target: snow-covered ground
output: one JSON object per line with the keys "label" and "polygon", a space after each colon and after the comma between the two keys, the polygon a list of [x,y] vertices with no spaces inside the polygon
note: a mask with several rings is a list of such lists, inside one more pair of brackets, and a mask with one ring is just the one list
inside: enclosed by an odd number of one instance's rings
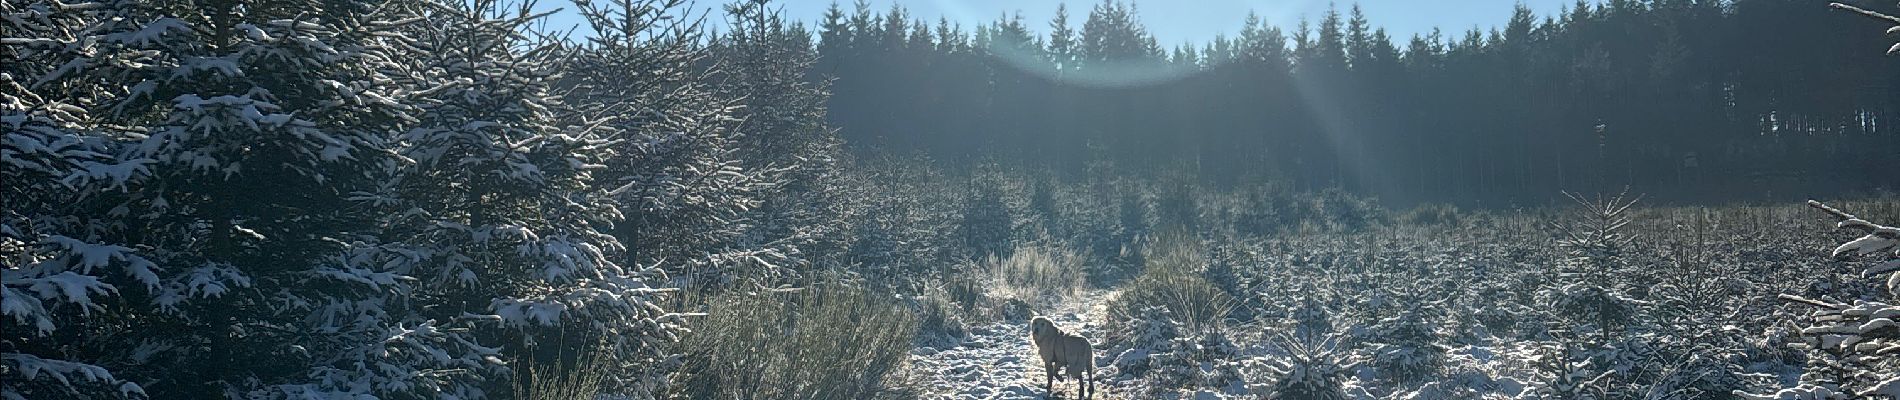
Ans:
{"label": "snow-covered ground", "polygon": [[[1044,370],[1038,368],[1034,345],[1030,341],[1027,319],[1014,321],[1004,320],[969,328],[969,335],[955,347],[946,348],[920,347],[913,349],[910,360],[913,371],[920,374],[927,390],[924,397],[946,399],[1042,399],[1046,395]],[[1053,312],[1044,315],[1066,330],[1077,331],[1100,343],[1104,306],[1112,295],[1110,291],[1087,291],[1061,302]],[[1098,347],[1095,354],[1097,399],[1119,398],[1109,378],[1109,355]],[[1057,381],[1055,398],[1077,398],[1075,380]]]}

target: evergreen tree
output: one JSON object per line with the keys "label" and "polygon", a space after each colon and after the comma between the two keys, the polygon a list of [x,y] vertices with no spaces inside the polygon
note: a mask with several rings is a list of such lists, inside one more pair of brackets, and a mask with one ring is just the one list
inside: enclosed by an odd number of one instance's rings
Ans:
{"label": "evergreen tree", "polygon": [[[842,233],[830,222],[837,218],[839,200],[827,187],[836,183],[840,143],[825,124],[823,102],[828,95],[825,85],[804,79],[804,72],[814,66],[818,57],[808,35],[800,26],[788,22],[766,2],[755,1],[728,7],[727,18],[733,31],[716,42],[713,51],[715,64],[723,67],[711,75],[723,98],[741,98],[743,106],[733,117],[741,119],[734,144],[741,169],[760,172],[759,180],[775,183],[760,195],[760,206],[747,212],[745,220],[760,221],[734,244],[735,248],[766,250],[755,254],[776,256],[777,260],[803,265],[817,261],[836,265],[837,260],[820,260],[842,248]],[[792,271],[767,269],[759,278],[772,279]]]}
{"label": "evergreen tree", "polygon": [[1085,63],[1106,67],[1131,62],[1158,60],[1164,57],[1162,50],[1154,43],[1154,39],[1139,22],[1134,6],[1114,0],[1105,0],[1092,10],[1079,35],[1077,52]]}
{"label": "evergreen tree", "polygon": [[[20,56],[6,68],[7,146],[9,203],[5,229],[10,258],[5,275],[10,373],[1,391],[10,396],[176,396],[348,393],[396,396],[425,392],[481,397],[478,376],[501,369],[476,346],[448,342],[424,320],[402,320],[385,314],[380,302],[401,291],[403,277],[386,271],[345,268],[336,255],[350,253],[356,241],[376,241],[378,226],[353,193],[371,189],[395,159],[390,139],[422,112],[412,104],[409,22],[420,11],[416,3],[233,2],[216,4],[169,2],[113,2],[74,7],[42,2],[9,9],[8,35],[31,38],[8,50]],[[445,358],[410,357],[390,352],[443,352]]]}
{"label": "evergreen tree", "polygon": [[819,77],[829,76],[835,74],[843,60],[839,59],[849,50],[850,43],[851,27],[847,21],[847,16],[837,2],[832,1],[818,24],[819,30],[819,39],[817,52],[821,57],[810,70]]}
{"label": "evergreen tree", "polygon": [[1266,24],[1253,13],[1250,13],[1244,21],[1238,44],[1237,58],[1262,67],[1261,74],[1274,75],[1285,74],[1289,67],[1288,62],[1291,56],[1286,46],[1287,39],[1280,29]]}
{"label": "evergreen tree", "polygon": [[[538,396],[540,390],[625,393],[643,397],[660,389],[676,361],[659,351],[659,344],[673,339],[680,320],[653,303],[665,281],[654,263],[635,260],[625,242],[607,233],[628,214],[616,199],[628,191],[619,173],[628,158],[645,160],[652,154],[615,145],[626,138],[613,120],[587,114],[598,109],[568,103],[598,99],[582,92],[571,98],[558,93],[555,78],[566,63],[591,60],[555,43],[529,41],[521,32],[536,17],[521,9],[510,12],[494,3],[477,2],[432,14],[418,40],[430,50],[423,66],[426,81],[439,84],[423,90],[417,124],[401,135],[398,152],[407,162],[394,167],[396,177],[374,198],[388,209],[386,243],[355,258],[368,265],[381,265],[417,279],[411,295],[426,301],[407,304],[401,319],[446,327],[435,331],[480,353],[476,360],[508,360],[509,377],[475,376],[493,382],[512,382],[513,396]],[[666,3],[636,3],[627,8],[583,8],[590,19],[619,14],[618,25],[596,24],[600,47],[648,31]],[[581,353],[616,371],[597,387],[549,388],[571,377],[545,375],[550,371],[577,373],[596,366],[560,365]],[[657,84],[656,72],[680,68],[663,64],[628,71],[631,78]],[[642,62],[677,62],[681,60],[655,57]]]}
{"label": "evergreen tree", "polygon": [[1341,16],[1335,6],[1329,4],[1328,10],[1324,13],[1315,29],[1316,40],[1313,44],[1309,58],[1302,58],[1303,66],[1309,59],[1314,71],[1326,71],[1341,70],[1346,66],[1347,58],[1347,39],[1342,26]]}
{"label": "evergreen tree", "polygon": [[1068,23],[1068,15],[1066,3],[1058,3],[1055,15],[1049,24],[1050,30],[1048,42],[1048,52],[1054,65],[1058,69],[1068,69],[1072,68],[1079,52],[1076,33]]}
{"label": "evergreen tree", "polygon": [[1013,249],[1014,216],[1004,198],[1002,176],[999,170],[988,173],[982,173],[972,178],[969,194],[965,197],[958,232],[962,239],[964,248],[969,250],[971,259],[984,259],[988,257],[1008,257]]}
{"label": "evergreen tree", "polygon": [[[670,278],[703,285],[723,285],[734,279],[781,273],[772,261],[783,257],[772,250],[734,244],[755,223],[742,217],[759,205],[763,194],[778,183],[761,169],[748,169],[741,157],[742,123],[732,112],[742,108],[738,98],[721,95],[714,72],[696,68],[712,56],[702,43],[701,17],[675,18],[664,14],[686,4],[678,0],[657,0],[581,8],[598,34],[563,58],[563,89],[569,103],[580,109],[571,117],[576,123],[599,127],[613,150],[594,173],[619,213],[609,215],[612,235],[628,247],[621,264],[649,266],[663,262]],[[763,135],[750,139],[764,151],[782,138]]]}

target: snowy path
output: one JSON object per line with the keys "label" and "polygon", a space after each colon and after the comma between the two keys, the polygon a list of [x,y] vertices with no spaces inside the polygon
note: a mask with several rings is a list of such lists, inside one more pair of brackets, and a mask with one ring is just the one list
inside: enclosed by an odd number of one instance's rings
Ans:
{"label": "snowy path", "polygon": [[[969,327],[970,335],[957,347],[942,349],[920,347],[913,350],[910,362],[915,371],[926,376],[924,382],[929,391],[925,397],[943,399],[987,399],[1008,400],[1044,398],[1044,372],[1038,367],[1034,347],[1028,335],[1028,321],[1004,321]],[[1066,330],[1079,330],[1086,336],[1099,343],[1105,306],[1112,295],[1111,291],[1093,290],[1071,297],[1053,311],[1045,315]],[[1058,398],[1073,398],[1077,393],[1074,380],[1057,383]],[[1113,391],[1099,376],[1094,386],[1102,393],[1092,397],[1096,399],[1112,398]],[[1110,360],[1099,349],[1095,353],[1098,374]]]}

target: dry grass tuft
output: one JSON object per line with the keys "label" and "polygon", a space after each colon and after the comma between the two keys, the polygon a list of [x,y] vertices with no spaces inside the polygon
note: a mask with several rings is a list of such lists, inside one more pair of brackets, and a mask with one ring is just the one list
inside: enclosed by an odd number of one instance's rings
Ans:
{"label": "dry grass tuft", "polygon": [[678,350],[686,362],[674,381],[675,396],[695,398],[765,398],[862,399],[902,397],[901,390],[890,384],[905,360],[919,325],[918,316],[893,297],[877,295],[858,288],[829,286],[757,293],[727,293],[689,300],[716,311],[692,326],[693,332],[683,336]]}
{"label": "dry grass tuft", "polygon": [[989,297],[1000,300],[1017,299],[1035,306],[1044,306],[1079,292],[1085,286],[1084,257],[1065,246],[1050,244],[1033,244],[1017,248],[1006,258],[991,256],[981,264],[988,278]]}

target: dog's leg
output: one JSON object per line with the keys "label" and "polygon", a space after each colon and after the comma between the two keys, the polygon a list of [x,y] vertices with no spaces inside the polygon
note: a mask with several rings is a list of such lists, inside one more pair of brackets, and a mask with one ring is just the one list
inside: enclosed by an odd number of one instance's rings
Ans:
{"label": "dog's leg", "polygon": [[[1081,391],[1081,379],[1075,379],[1075,398],[1081,398],[1081,396],[1089,396],[1089,392],[1085,392]],[[1070,373],[1064,373],[1064,375],[1070,375],[1070,377],[1076,377]]]}
{"label": "dog's leg", "polygon": [[1043,360],[1043,384],[1043,391],[1048,392],[1050,397],[1056,395],[1056,364],[1050,360]]}
{"label": "dog's leg", "polygon": [[1095,394],[1095,389],[1093,383],[1094,377],[1092,368],[1084,370],[1084,377],[1083,379],[1086,385],[1083,399],[1092,399],[1092,395]]}
{"label": "dog's leg", "polygon": [[1079,371],[1072,371],[1070,375],[1076,382],[1078,393],[1078,398],[1085,398],[1087,394],[1084,380]]}

